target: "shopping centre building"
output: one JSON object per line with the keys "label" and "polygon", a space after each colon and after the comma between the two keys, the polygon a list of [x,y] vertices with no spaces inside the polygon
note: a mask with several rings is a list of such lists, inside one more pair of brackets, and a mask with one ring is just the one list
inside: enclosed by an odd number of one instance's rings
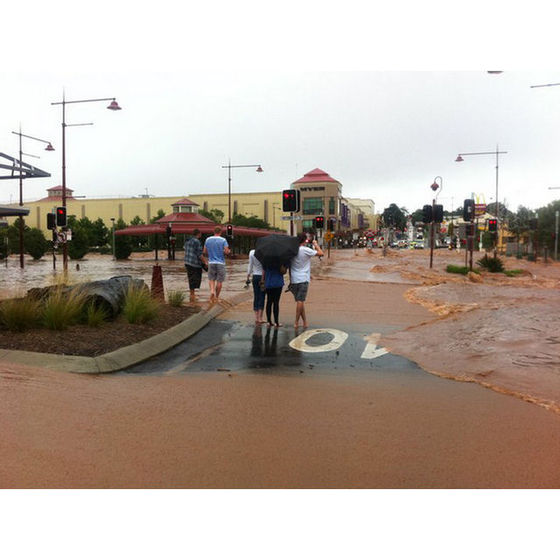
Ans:
{"label": "shopping centre building", "polygon": [[[290,213],[282,212],[282,191],[243,193],[198,194],[194,193],[185,194],[181,193],[172,197],[158,197],[146,195],[127,198],[90,198],[80,197],[73,189],[66,187],[67,216],[73,215],[78,219],[86,217],[95,222],[100,217],[109,228],[113,220],[121,219],[128,224],[137,216],[147,224],[162,210],[165,215],[172,213],[172,207],[181,199],[186,197],[201,209],[208,211],[215,209],[222,211],[224,215],[224,223],[227,222],[229,208],[231,203],[232,214],[254,216],[267,222],[271,227],[290,232]],[[377,229],[377,217],[373,200],[343,197],[341,183],[320,169],[314,169],[292,183],[290,188],[299,190],[301,198],[300,212],[293,216],[294,233],[313,228],[313,219],[317,216],[324,216],[326,230],[328,221],[332,222],[333,230],[343,234]],[[47,188],[47,196],[39,200],[25,203],[24,206],[30,210],[25,224],[40,229],[47,233],[47,213],[53,212],[53,208],[61,205],[62,197],[62,186]],[[16,218],[8,218],[9,223]]]}

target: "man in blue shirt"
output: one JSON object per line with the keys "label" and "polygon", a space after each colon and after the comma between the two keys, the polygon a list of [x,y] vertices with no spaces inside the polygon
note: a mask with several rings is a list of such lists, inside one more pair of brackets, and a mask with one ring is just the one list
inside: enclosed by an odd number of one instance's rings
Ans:
{"label": "man in blue shirt", "polygon": [[228,244],[225,238],[221,237],[222,227],[217,225],[214,230],[214,235],[206,239],[204,247],[203,253],[208,259],[208,277],[210,289],[210,301],[214,302],[218,300],[226,275],[225,258],[230,252]]}

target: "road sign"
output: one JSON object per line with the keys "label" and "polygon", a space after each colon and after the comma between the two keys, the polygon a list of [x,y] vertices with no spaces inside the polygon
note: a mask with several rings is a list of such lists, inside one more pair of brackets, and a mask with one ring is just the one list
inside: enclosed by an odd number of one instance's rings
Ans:
{"label": "road sign", "polygon": [[65,243],[66,239],[66,233],[63,231],[59,231],[57,234],[57,239],[58,243]]}
{"label": "road sign", "polygon": [[329,231],[324,234],[324,239],[328,242],[332,241],[333,237],[334,239],[334,234],[331,232]]}
{"label": "road sign", "polygon": [[486,211],[486,204],[475,204],[474,206],[475,208],[475,212],[474,210],[475,216],[483,216]]}
{"label": "road sign", "polygon": [[291,220],[301,220],[303,219],[302,216],[282,216],[282,220],[290,221]]}

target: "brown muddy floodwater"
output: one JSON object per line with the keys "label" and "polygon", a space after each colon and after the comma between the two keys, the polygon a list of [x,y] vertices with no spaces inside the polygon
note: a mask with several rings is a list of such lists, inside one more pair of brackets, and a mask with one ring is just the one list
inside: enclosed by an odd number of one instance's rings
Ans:
{"label": "brown muddy floodwater", "polygon": [[[464,254],[442,250],[435,252],[433,268],[429,269],[429,251],[390,251],[386,257],[374,250],[340,255],[332,269],[344,268],[346,278],[353,273],[361,273],[364,280],[369,280],[371,274],[378,275],[378,282],[399,275],[404,283],[412,281],[422,286],[413,287],[405,293],[408,300],[420,304],[437,314],[433,321],[385,336],[380,342],[393,352],[407,357],[432,373],[461,381],[474,382],[503,393],[511,394],[560,413],[560,263],[534,263],[513,258],[503,258],[507,270],[523,270],[521,274],[512,278],[499,274],[484,273],[471,279],[445,272],[447,264],[465,265]],[[474,261],[482,257],[479,252]]]}
{"label": "brown muddy floodwater", "polygon": [[[461,381],[474,382],[501,392],[511,394],[560,413],[560,264],[504,258],[506,269],[521,269],[524,273],[512,279],[502,274],[485,273],[472,279],[445,272],[447,264],[465,265],[464,252],[440,250],[434,252],[433,268],[429,269],[429,250],[390,250],[384,258],[380,249],[370,250],[331,250],[331,258],[314,263],[313,275],[359,281],[410,285],[405,297],[434,312],[433,320],[384,337],[380,342],[392,352],[407,357],[431,373]],[[83,261],[69,261],[69,283],[101,279],[123,274],[129,274],[151,285],[153,254],[136,254],[128,261],[113,261],[111,256],[89,255]],[[37,262],[27,259],[25,268],[21,271],[17,257],[12,257],[0,269],[0,298],[23,294],[29,288],[49,285],[62,277],[62,261],[58,260],[56,273],[52,269],[52,259],[45,258]],[[181,252],[175,261],[167,261],[165,253],[161,252],[159,263],[162,268],[165,291],[187,289],[187,282]],[[228,273],[223,292],[225,297],[244,290],[247,262],[245,258],[228,261]],[[208,276],[204,275],[199,297],[203,303],[208,298]],[[475,254],[475,263],[484,253]]]}
{"label": "brown muddy floodwater", "polygon": [[[175,261],[168,261],[166,252],[161,251],[157,263],[153,257],[153,253],[135,253],[127,260],[114,261],[110,255],[89,254],[80,261],[68,260],[68,284],[72,284],[109,278],[113,276],[126,275],[142,279],[151,287],[153,267],[157,264],[161,266],[165,293],[176,290],[188,290],[188,284],[183,261],[183,252],[177,252]],[[24,295],[29,288],[42,287],[63,281],[64,276],[61,257],[57,257],[56,270],[53,270],[52,258],[45,257],[38,261],[26,259],[24,269],[19,267],[19,257],[14,256],[0,264],[0,299]],[[243,290],[247,264],[246,259],[241,258],[227,261],[228,272],[223,290],[232,293]],[[207,275],[203,275],[200,293],[201,302],[207,301],[209,293]]]}

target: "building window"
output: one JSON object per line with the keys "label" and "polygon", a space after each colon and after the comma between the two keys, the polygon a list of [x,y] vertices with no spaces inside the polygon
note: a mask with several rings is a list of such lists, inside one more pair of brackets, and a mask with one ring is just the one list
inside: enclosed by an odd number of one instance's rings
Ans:
{"label": "building window", "polygon": [[311,231],[313,228],[313,220],[302,220],[302,227],[304,231]]}
{"label": "building window", "polygon": [[318,215],[322,213],[323,209],[323,198],[303,198],[303,215]]}
{"label": "building window", "polygon": [[334,197],[330,197],[329,202],[329,214],[335,214],[335,199]]}

